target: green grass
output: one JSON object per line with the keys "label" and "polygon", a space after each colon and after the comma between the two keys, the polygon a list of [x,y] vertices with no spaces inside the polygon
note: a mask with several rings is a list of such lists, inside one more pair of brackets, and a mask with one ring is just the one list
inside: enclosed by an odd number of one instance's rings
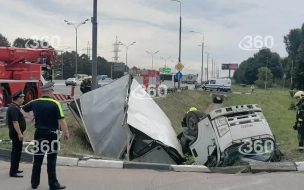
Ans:
{"label": "green grass", "polygon": [[[64,156],[70,156],[74,153],[93,154],[93,152],[91,146],[87,143],[86,138],[84,133],[75,120],[71,113],[66,113],[66,122],[67,120],[70,136],[70,140],[66,141],[62,139],[60,145],[60,150],[59,155]],[[27,122],[27,128],[25,132],[24,133],[24,139],[25,141],[34,139],[34,133],[35,129],[32,123],[31,122]],[[0,139],[5,139],[9,140],[8,129],[7,127],[3,127],[1,128],[0,129]],[[5,148],[11,148],[11,144],[0,144],[0,147]]]}
{"label": "green grass", "polygon": [[204,112],[211,103],[211,98],[209,97],[210,93],[201,91],[189,90],[186,91],[183,91],[179,93],[174,93],[162,98],[155,99],[155,101],[167,116],[170,120],[175,131],[178,135],[181,131],[182,133],[181,122],[185,114],[191,107],[195,107],[200,111]]}
{"label": "green grass", "polygon": [[[295,161],[304,159],[304,154],[299,153],[297,150],[298,141],[297,140],[297,133],[292,127],[295,121],[296,110],[288,110],[291,101],[288,90],[278,89],[269,89],[266,91],[262,89],[255,89],[255,94],[241,94],[243,95],[234,94],[230,95],[227,100],[223,103],[222,107],[243,104],[258,104],[260,105],[273,133],[275,136],[280,149],[286,157],[290,159],[293,158]],[[249,86],[244,88],[236,85],[232,87],[234,91],[243,92],[249,92]]]}

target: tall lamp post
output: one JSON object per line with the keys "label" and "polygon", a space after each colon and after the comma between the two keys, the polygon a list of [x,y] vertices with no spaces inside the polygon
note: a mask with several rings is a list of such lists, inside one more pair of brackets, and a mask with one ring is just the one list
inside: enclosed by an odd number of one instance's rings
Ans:
{"label": "tall lamp post", "polygon": [[81,25],[86,24],[87,21],[89,21],[89,19],[87,19],[79,23],[72,23],[66,20],[63,21],[67,23],[67,25],[70,25],[74,27],[76,32],[76,69],[75,76],[76,78],[77,72],[77,59],[78,55],[77,50],[77,33],[78,29]]}
{"label": "tall lamp post", "polygon": [[202,45],[198,45],[201,46],[202,46],[202,59],[201,74],[201,85],[203,82],[203,67],[204,53],[204,34],[201,32],[190,31],[190,32],[195,33],[202,34],[203,36]]}
{"label": "tall lamp post", "polygon": [[[179,2],[180,6],[180,21],[179,36],[179,57],[178,60],[179,58],[179,63],[181,63],[181,29],[182,25],[181,27],[182,23],[181,10],[181,1],[177,0],[170,0],[173,1]],[[180,78],[178,81],[178,89],[180,89]]]}
{"label": "tall lamp post", "polygon": [[125,46],[126,50],[126,63],[125,72],[127,72],[127,62],[128,50],[129,46],[133,45],[137,42],[135,40],[134,42],[130,43],[132,44],[126,45],[121,42],[119,42],[119,45],[121,45]]}
{"label": "tall lamp post", "polygon": [[267,61],[266,66],[266,73],[265,86],[265,91],[267,88],[267,80],[268,66],[268,57],[266,57]]}
{"label": "tall lamp post", "polygon": [[209,69],[209,65],[208,67],[209,63],[209,55],[212,53],[205,52],[207,55],[207,71],[206,76],[207,74],[207,81],[209,79],[208,77]]}
{"label": "tall lamp post", "polygon": [[150,52],[146,51],[146,52],[152,56],[152,70],[153,68],[153,56],[159,52],[159,51],[154,52],[156,53],[151,54]]}
{"label": "tall lamp post", "polygon": [[167,60],[171,58],[171,56],[170,56],[167,58],[159,57],[164,60],[165,60],[165,66],[167,69],[166,60]]}

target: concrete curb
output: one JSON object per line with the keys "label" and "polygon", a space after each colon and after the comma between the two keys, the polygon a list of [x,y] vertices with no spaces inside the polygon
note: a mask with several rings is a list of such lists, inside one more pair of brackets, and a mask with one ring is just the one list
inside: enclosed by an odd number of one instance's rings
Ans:
{"label": "concrete curb", "polygon": [[[57,165],[64,166],[84,167],[93,168],[103,168],[126,169],[146,169],[162,171],[185,172],[215,173],[227,174],[248,173],[271,172],[277,172],[300,171],[304,171],[304,161],[300,162],[280,162],[276,163],[268,162],[267,163],[253,162],[246,166],[219,167],[215,167],[209,168],[205,166],[201,165],[176,165],[153,163],[135,162],[125,161],[93,159],[82,160],[78,158],[66,157],[57,156]],[[6,149],[0,148],[0,159],[10,161],[11,149]],[[22,152],[21,162],[33,163],[33,155]],[[47,164],[47,156],[44,156],[43,164]]]}

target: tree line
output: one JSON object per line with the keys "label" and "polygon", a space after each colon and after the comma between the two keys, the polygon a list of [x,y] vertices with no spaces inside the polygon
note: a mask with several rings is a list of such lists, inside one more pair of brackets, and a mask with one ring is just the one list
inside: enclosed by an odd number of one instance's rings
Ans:
{"label": "tree line", "polygon": [[[74,77],[76,70],[76,51],[66,51],[62,52],[58,51],[56,58],[55,65],[51,67],[54,71],[54,79],[65,79]],[[5,36],[0,33],[0,47],[15,47],[24,48],[32,45],[42,49],[46,42],[40,41],[39,40],[37,44],[33,39],[27,38],[19,38],[19,37],[14,40],[12,45]],[[91,75],[91,67],[92,61],[87,54],[81,54],[81,55],[77,53],[77,74],[84,74]],[[108,75],[108,77],[111,77],[111,66],[114,62],[107,61],[105,58],[98,56],[97,59],[97,75]],[[112,78],[114,79],[122,77],[125,73],[121,71],[115,71],[113,70],[112,74]],[[131,69],[140,69],[135,67],[134,67]],[[128,71],[129,69],[127,66],[126,70]]]}
{"label": "tree line", "polygon": [[285,87],[292,89],[304,89],[304,22],[300,28],[291,29],[288,34],[283,37],[283,39],[288,57],[280,57],[278,53],[270,51],[270,49],[266,48],[261,49],[251,57],[246,60],[242,61],[238,69],[235,70],[233,77],[236,83],[245,84],[254,84],[260,88],[264,87],[266,79],[266,72],[267,74],[267,87],[273,87],[285,85]]}

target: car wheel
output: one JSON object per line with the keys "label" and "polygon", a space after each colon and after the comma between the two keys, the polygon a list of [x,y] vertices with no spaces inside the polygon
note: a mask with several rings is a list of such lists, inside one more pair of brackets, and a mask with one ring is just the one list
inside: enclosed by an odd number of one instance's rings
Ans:
{"label": "car wheel", "polygon": [[65,85],[68,86],[68,84]]}

